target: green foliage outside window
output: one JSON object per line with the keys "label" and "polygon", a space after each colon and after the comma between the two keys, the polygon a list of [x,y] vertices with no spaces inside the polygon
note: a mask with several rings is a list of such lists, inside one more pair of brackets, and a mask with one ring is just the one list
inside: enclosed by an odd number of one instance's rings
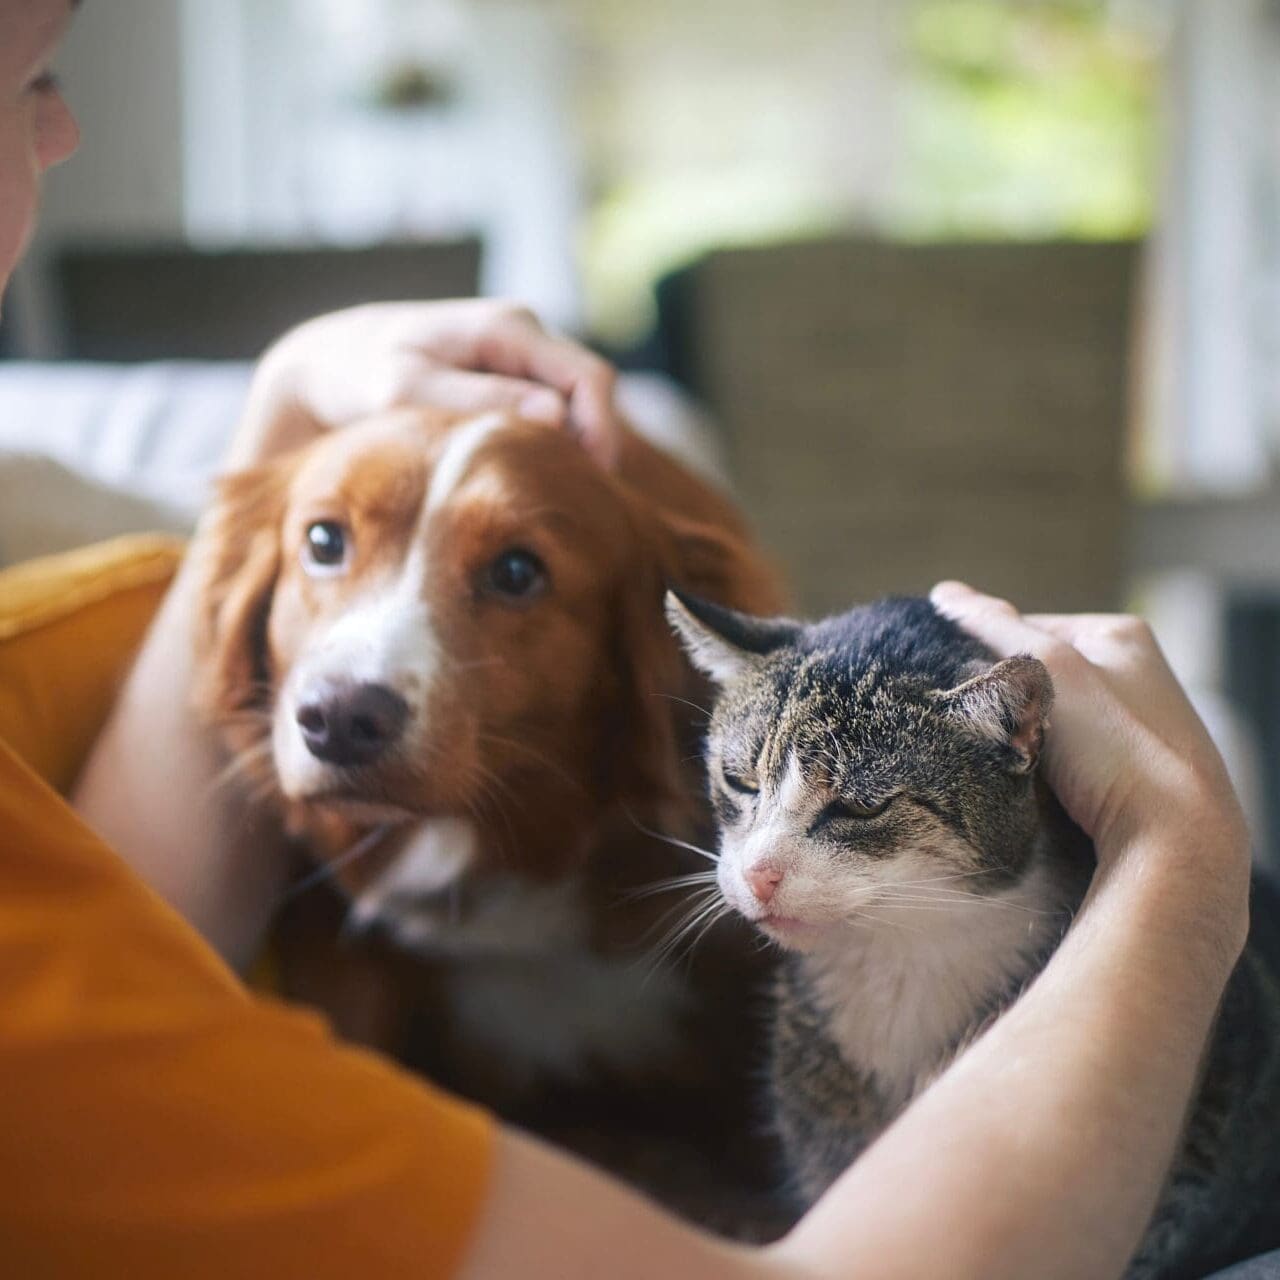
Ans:
{"label": "green foliage outside window", "polygon": [[925,0],[913,6],[906,30],[907,81],[901,94],[898,173],[887,215],[891,230],[906,236],[1050,236],[1096,238],[1141,234],[1152,219],[1157,41],[1150,22],[1118,21],[1108,14],[1115,6],[1081,0],[1011,3],[1007,0]]}
{"label": "green foliage outside window", "polygon": [[[640,333],[651,316],[651,285],[659,276],[712,247],[860,230],[908,239],[1107,238],[1141,235],[1152,221],[1160,46],[1160,0],[903,0],[882,11],[892,15],[884,32],[894,70],[875,118],[852,121],[849,127],[881,130],[885,170],[869,190],[855,191],[833,161],[816,158],[810,141],[846,108],[823,35],[833,22],[829,0],[769,0],[777,36],[750,71],[719,43],[697,54],[697,75],[674,87],[641,74],[583,105],[593,131],[593,199],[581,236],[581,263],[590,321],[597,332],[621,342]],[[652,121],[642,159],[606,121],[611,110],[631,121]],[[707,39],[705,26],[679,33],[669,12],[652,20],[671,41]],[[624,26],[610,39],[610,23],[598,16],[595,35],[602,49],[625,50]]]}

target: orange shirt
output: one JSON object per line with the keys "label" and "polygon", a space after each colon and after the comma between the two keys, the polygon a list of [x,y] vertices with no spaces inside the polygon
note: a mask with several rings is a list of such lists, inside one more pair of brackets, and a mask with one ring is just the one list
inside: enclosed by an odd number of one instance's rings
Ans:
{"label": "orange shirt", "polygon": [[0,772],[0,1249],[6,1273],[21,1277],[240,1278],[446,1277],[454,1272],[486,1192],[493,1135],[491,1119],[436,1092],[376,1056],[340,1045],[318,1017],[251,995],[204,942],[77,818],[48,781],[67,786],[110,703],[112,689],[162,593],[178,553],[161,542],[132,540],[0,575]]}

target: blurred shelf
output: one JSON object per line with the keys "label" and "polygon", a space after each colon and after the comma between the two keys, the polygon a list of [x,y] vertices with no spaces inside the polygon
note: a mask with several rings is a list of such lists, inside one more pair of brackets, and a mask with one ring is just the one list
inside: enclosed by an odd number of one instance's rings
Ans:
{"label": "blurred shelf", "polygon": [[1280,589],[1280,489],[1229,497],[1172,498],[1136,502],[1131,510],[1128,565],[1133,576],[1187,568],[1199,569],[1233,587]]}

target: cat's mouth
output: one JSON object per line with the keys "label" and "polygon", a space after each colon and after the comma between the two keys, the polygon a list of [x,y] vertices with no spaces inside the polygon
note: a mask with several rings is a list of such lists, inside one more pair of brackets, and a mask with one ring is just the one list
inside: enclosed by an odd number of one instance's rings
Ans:
{"label": "cat's mouth", "polygon": [[816,938],[823,930],[819,924],[797,917],[774,914],[758,917],[753,923],[776,941],[786,945],[794,946]]}

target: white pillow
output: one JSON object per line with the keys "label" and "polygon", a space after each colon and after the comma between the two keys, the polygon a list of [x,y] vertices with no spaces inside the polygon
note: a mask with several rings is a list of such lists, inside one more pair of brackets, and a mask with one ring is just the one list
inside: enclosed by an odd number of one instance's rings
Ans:
{"label": "white pillow", "polygon": [[[128,365],[0,362],[0,564],[128,532],[155,530],[187,533],[203,506],[244,402],[253,368],[250,364],[177,362]],[[624,375],[617,390],[621,409],[648,437],[714,482],[725,483],[716,436],[708,421],[674,384],[659,376]]]}

